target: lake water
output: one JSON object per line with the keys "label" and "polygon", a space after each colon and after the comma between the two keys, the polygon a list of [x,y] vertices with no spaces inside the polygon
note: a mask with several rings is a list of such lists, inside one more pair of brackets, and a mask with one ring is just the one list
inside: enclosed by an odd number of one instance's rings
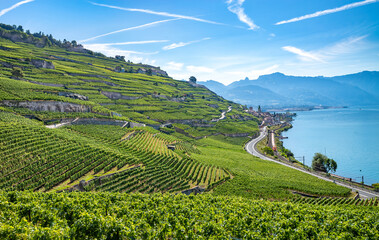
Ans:
{"label": "lake water", "polygon": [[297,116],[293,123],[293,128],[281,134],[289,138],[284,140],[284,146],[292,151],[296,157],[300,157],[305,156],[305,164],[310,167],[314,153],[319,152],[325,154],[336,161],[338,165],[336,174],[343,176],[348,177],[360,182],[363,175],[365,184],[379,183],[379,106],[375,107],[350,108],[340,109],[332,109],[297,112]]}

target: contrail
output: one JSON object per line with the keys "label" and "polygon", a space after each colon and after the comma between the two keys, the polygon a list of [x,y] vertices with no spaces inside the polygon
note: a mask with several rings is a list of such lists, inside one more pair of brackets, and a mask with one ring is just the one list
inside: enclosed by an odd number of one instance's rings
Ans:
{"label": "contrail", "polygon": [[26,0],[19,2],[8,8],[4,9],[0,11],[0,17],[2,16],[8,12],[24,4],[29,3],[34,1],[36,0]]}
{"label": "contrail", "polygon": [[350,4],[345,5],[337,8],[324,10],[323,11],[319,11],[315,13],[306,15],[288,20],[278,22],[274,25],[279,25],[294,22],[301,21],[307,19],[329,14],[342,11],[353,8],[365,5],[374,3],[379,2],[379,0],[367,0],[363,1]]}

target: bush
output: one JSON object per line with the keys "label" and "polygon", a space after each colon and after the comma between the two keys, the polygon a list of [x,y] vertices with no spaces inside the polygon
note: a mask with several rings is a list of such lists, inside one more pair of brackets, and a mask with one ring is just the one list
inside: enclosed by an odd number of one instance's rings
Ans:
{"label": "bush", "polygon": [[12,73],[12,77],[19,78],[25,77],[24,76],[24,74],[21,68],[15,67],[14,67],[11,73]]}
{"label": "bush", "polygon": [[274,152],[270,147],[266,146],[263,148],[263,153],[267,155],[274,155]]}

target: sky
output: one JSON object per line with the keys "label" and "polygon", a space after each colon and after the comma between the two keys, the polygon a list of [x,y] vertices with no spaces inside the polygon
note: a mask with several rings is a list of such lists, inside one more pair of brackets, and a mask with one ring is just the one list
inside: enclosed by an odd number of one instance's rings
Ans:
{"label": "sky", "polygon": [[175,79],[187,79],[194,75],[199,81],[213,80],[228,84],[246,78],[255,79],[262,75],[279,72],[289,75],[304,76],[333,76],[354,73],[366,70],[373,71],[379,70],[379,0],[183,0],[54,0],[0,0],[0,23],[20,25],[32,32],[41,31],[58,39],[76,40],[87,48],[110,56],[121,55],[136,63],[141,62],[159,66]]}

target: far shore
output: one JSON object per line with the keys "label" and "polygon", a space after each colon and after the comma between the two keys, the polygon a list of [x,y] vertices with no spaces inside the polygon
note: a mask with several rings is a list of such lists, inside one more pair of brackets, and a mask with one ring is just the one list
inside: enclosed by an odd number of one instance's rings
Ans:
{"label": "far shore", "polygon": [[320,110],[325,109],[336,109],[349,108],[346,106],[310,106],[308,107],[297,107],[279,108],[264,108],[264,111],[271,112],[284,112],[289,111],[291,112],[304,111]]}

